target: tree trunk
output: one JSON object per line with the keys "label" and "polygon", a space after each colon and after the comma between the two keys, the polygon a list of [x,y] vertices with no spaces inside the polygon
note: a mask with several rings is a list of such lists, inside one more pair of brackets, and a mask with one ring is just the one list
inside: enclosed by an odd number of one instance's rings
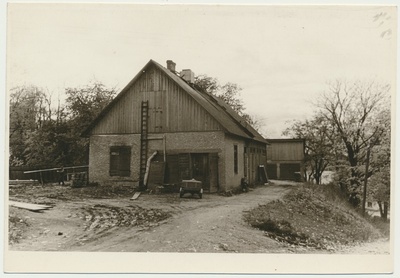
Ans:
{"label": "tree trunk", "polygon": [[357,188],[358,188],[359,184],[358,182],[359,174],[356,168],[358,165],[358,151],[356,151],[356,148],[352,146],[352,145],[345,136],[342,135],[343,143],[344,141],[347,150],[348,158],[349,163],[352,168],[351,169],[351,177],[350,184],[353,190]]}
{"label": "tree trunk", "polygon": [[379,200],[377,203],[378,203],[380,214],[381,218],[384,218],[384,214],[382,204]]}
{"label": "tree trunk", "polygon": [[311,182],[312,182],[313,173],[311,172],[308,176],[308,181]]}
{"label": "tree trunk", "polygon": [[365,214],[366,198],[367,192],[368,176],[367,178],[369,167],[370,153],[371,147],[368,147],[367,152],[366,162],[365,171],[364,182],[363,195],[362,212],[364,216]]}
{"label": "tree trunk", "polygon": [[382,218],[385,220],[387,220],[388,212],[388,202],[384,202],[383,207],[383,213]]}
{"label": "tree trunk", "polygon": [[344,183],[340,181],[339,183],[340,187],[342,193],[347,195],[347,185]]}
{"label": "tree trunk", "polygon": [[321,177],[319,173],[316,173],[315,176],[315,180],[317,185],[321,185],[320,184]]}

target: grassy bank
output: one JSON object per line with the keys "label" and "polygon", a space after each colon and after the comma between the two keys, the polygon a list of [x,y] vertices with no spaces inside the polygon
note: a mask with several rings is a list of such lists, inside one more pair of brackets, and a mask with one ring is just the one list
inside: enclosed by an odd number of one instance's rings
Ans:
{"label": "grassy bank", "polygon": [[381,229],[379,229],[371,222],[369,218],[364,218],[355,211],[340,195],[332,186],[324,185],[302,185],[298,186],[294,186],[293,190],[282,199],[264,205],[260,205],[251,211],[245,212],[244,217],[249,224],[254,227],[264,231],[265,235],[276,240],[290,244],[312,248],[328,250],[335,250],[339,248],[343,245],[350,245],[355,243],[371,241],[379,238],[385,235],[384,230],[388,230],[388,224],[379,223]]}

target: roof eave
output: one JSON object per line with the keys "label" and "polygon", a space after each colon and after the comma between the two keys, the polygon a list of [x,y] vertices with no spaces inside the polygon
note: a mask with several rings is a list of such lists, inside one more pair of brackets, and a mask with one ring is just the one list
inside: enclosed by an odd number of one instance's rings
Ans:
{"label": "roof eave", "polygon": [[90,124],[80,135],[82,137],[90,137],[90,133],[93,128],[109,111],[112,107],[129,89],[136,81],[144,73],[146,68],[155,63],[151,58],[149,61],[135,76],[117,95],[99,114]]}

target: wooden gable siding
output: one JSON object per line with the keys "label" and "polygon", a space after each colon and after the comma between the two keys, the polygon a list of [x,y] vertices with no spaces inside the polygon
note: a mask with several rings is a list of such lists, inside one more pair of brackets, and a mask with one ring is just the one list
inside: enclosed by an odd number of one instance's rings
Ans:
{"label": "wooden gable siding", "polygon": [[92,130],[91,134],[111,134],[140,133],[141,102],[144,100],[149,100],[149,107],[148,132],[153,133],[196,131],[206,131],[223,130],[218,122],[203,108],[179,86],[172,80],[155,67],[151,67],[135,82],[129,90],[108,112],[97,124]]}
{"label": "wooden gable siding", "polygon": [[268,160],[277,161],[299,161],[303,160],[304,156],[304,143],[302,142],[269,142],[272,144],[267,147],[267,158]]}

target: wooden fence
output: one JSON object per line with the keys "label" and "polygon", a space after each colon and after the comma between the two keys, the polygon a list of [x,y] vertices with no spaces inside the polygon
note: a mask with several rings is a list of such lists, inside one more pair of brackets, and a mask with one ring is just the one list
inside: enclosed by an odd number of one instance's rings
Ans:
{"label": "wooden fence", "polygon": [[[52,168],[48,167],[40,169],[34,167],[26,166],[13,166],[9,168],[9,180],[36,180],[43,183],[47,183],[58,182],[58,175],[57,170],[60,168]],[[74,173],[88,172],[88,165],[78,166],[64,167],[65,175],[64,180],[68,181]]]}

